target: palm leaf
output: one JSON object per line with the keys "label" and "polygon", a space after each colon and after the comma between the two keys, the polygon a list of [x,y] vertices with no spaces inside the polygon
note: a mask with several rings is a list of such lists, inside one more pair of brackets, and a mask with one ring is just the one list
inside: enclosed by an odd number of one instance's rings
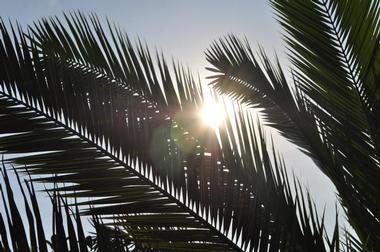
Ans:
{"label": "palm leaf", "polygon": [[[140,45],[136,51],[123,33],[110,27],[110,35],[115,41],[111,46],[100,24],[95,17],[87,19],[82,14],[75,14],[66,20],[69,31],[55,19],[42,21],[32,29],[33,35],[26,35],[21,31],[11,39],[4,25],[1,25],[3,39],[0,46],[1,64],[1,133],[6,135],[1,137],[1,150],[7,153],[30,154],[11,158],[18,169],[23,169],[23,164],[28,163],[30,173],[43,176],[36,181],[60,183],[61,187],[54,189],[64,192],[66,197],[92,197],[96,199],[77,203],[95,207],[83,213],[121,219],[117,225],[124,226],[128,234],[141,249],[151,248],[180,251],[252,250],[256,249],[319,250],[325,249],[321,229],[315,229],[315,217],[306,217],[315,209],[299,207],[298,199],[293,200],[283,165],[275,155],[276,164],[272,164],[264,140],[254,133],[253,123],[244,116],[237,117],[240,127],[239,136],[231,137],[231,119],[220,131],[220,145],[216,135],[206,129],[200,130],[196,112],[203,99],[200,86],[179,67],[174,67],[174,79],[164,59],[160,58],[153,64],[149,52]],[[244,143],[245,154],[238,155],[237,146]],[[301,212],[308,221],[298,222],[297,211]]]}
{"label": "palm leaf", "polygon": [[[44,225],[39,226],[37,230],[34,228],[35,222],[39,223],[39,217],[41,214],[39,210],[37,200],[33,189],[33,185],[30,181],[25,184],[28,189],[28,195],[25,193],[24,188],[19,178],[17,171],[15,171],[16,178],[23,197],[24,206],[27,217],[26,219],[21,218],[18,223],[23,228],[29,227],[29,237],[26,242],[23,236],[26,236],[26,232],[11,224],[9,217],[7,222],[12,231],[12,235],[8,237],[6,233],[5,225],[1,214],[0,215],[0,222],[2,239],[0,245],[1,251],[11,251],[9,247],[9,239],[15,244],[14,251],[47,251],[47,245],[48,243],[55,252],[60,252],[78,251],[78,240],[83,239],[76,235],[69,207],[59,194],[55,192],[51,196],[54,224],[55,228],[51,241],[44,240]],[[7,197],[2,193],[2,197],[4,205],[2,209],[9,213],[17,211],[21,213],[13,193],[14,188],[11,182],[4,163],[2,163],[2,180],[5,184]],[[105,236],[115,231],[98,222],[97,227],[94,233],[95,237]],[[122,249],[122,240],[114,240],[113,245],[119,248],[118,252],[125,252],[130,249]],[[66,218],[68,232],[66,237],[65,229],[63,223],[65,216]],[[81,248],[81,252],[88,251],[85,239],[84,247]],[[77,226],[83,229],[83,226],[78,218],[76,221]],[[65,214],[63,214],[62,209],[61,202],[64,204]],[[29,242],[31,250],[26,249]],[[38,207],[33,207],[35,203]]]}
{"label": "palm leaf", "polygon": [[[374,79],[378,78],[378,54],[380,18],[379,1],[306,1],[302,2],[294,1],[285,4],[282,0],[272,2],[287,33],[286,40],[291,49],[291,59],[297,69],[298,80],[297,85],[305,95],[316,116],[320,120],[326,139],[338,152],[337,157],[344,168],[348,170],[349,176],[354,178],[353,186],[363,195],[358,204],[363,204],[373,216],[380,216],[380,206],[378,202],[379,192],[376,188],[377,182],[380,177],[378,139],[379,99],[375,98],[377,90]],[[379,246],[378,240],[380,223],[374,218],[363,221],[355,212],[348,208],[348,214],[352,216],[351,223],[355,226],[363,242],[369,236],[373,247]],[[308,17],[302,22],[309,22],[308,26],[301,24],[294,11],[303,12]],[[317,36],[318,40],[311,41],[312,36]],[[319,57],[314,57],[317,52]],[[370,71],[372,77],[368,77]]]}
{"label": "palm leaf", "polygon": [[266,122],[298,146],[311,157],[321,169],[333,182],[337,188],[351,223],[363,241],[370,236],[375,244],[379,233],[379,222],[374,216],[379,216],[378,193],[376,186],[379,176],[376,124],[377,116],[373,81],[376,77],[378,65],[376,58],[378,41],[378,2],[340,1],[271,1],[278,14],[280,22],[288,34],[286,38],[291,54],[291,61],[296,68],[293,72],[294,91],[290,88],[278,63],[272,64],[261,50],[261,60],[257,60],[248,44],[244,44],[233,36],[214,44],[207,54],[208,60],[213,66],[211,70],[217,73],[213,78],[213,85],[219,90],[255,107],[260,108]]}

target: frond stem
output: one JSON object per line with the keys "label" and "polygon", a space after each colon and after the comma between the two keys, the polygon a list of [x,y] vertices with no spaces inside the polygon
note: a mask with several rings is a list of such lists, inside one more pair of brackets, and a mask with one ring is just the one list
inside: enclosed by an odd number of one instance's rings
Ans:
{"label": "frond stem", "polygon": [[104,155],[107,156],[119,165],[125,168],[136,176],[141,179],[147,184],[153,187],[158,191],[171,200],[197,220],[207,228],[211,231],[217,234],[220,239],[227,244],[237,251],[243,252],[243,250],[235,243],[219,230],[192,210],[192,209],[185,204],[180,201],[174,196],[169,193],[154,183],[131,167],[126,164],[121,160],[105,149],[87,137],[79,133],[75,130],[51,116],[44,112],[37,109],[21,100],[17,99],[1,90],[0,95],[4,96],[13,101],[33,111],[37,114],[55,122],[57,126],[61,127],[83,140],[86,141]]}

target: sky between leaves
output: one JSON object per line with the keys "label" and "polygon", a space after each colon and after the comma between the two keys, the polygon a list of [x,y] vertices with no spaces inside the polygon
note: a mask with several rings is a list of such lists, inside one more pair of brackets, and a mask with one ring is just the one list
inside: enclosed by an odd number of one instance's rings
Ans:
{"label": "sky between leaves", "polygon": [[[288,71],[284,44],[281,38],[281,28],[277,22],[268,2],[264,0],[194,0],[190,1],[180,0],[80,0],[0,0],[0,16],[5,20],[9,19],[13,21],[17,20],[23,26],[30,25],[39,18],[54,15],[61,17],[63,11],[67,12],[79,10],[85,13],[96,13],[103,21],[106,16],[127,32],[132,40],[136,40],[138,37],[147,42],[151,49],[162,50],[167,59],[178,60],[196,73],[200,74],[202,82],[207,83],[204,78],[210,74],[205,70],[206,62],[204,52],[209,46],[213,40],[232,33],[242,38],[246,37],[254,49],[259,43],[270,55],[276,52],[284,66],[285,71]],[[334,188],[327,178],[317,169],[310,159],[301,153],[284,139],[275,136],[276,147],[284,157],[288,168],[291,168],[302,183],[308,186],[321,214],[326,206],[326,224],[330,232],[334,225],[336,198]],[[41,208],[47,213],[42,216],[49,216],[49,208]],[[46,199],[41,204],[49,204]]]}

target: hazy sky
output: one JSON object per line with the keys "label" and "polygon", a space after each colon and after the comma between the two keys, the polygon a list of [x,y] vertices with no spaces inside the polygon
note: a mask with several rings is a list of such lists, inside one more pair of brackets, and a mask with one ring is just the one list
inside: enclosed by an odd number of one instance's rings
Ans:
{"label": "hazy sky", "polygon": [[[1,0],[0,16],[4,19],[18,20],[22,25],[30,24],[39,18],[54,15],[62,16],[62,12],[79,10],[87,13],[94,12],[101,18],[107,17],[125,30],[133,40],[139,37],[144,40],[153,48],[162,49],[166,57],[177,59],[204,77],[208,74],[204,69],[206,64],[204,52],[214,40],[231,33],[242,37],[246,36],[254,49],[259,43],[269,52],[276,51],[282,62],[286,63],[284,44],[281,39],[281,29],[275,20],[273,12],[266,0],[194,0],[190,1],[180,0],[137,0],[133,1],[119,0],[32,0]],[[288,167],[293,169],[304,184],[308,185],[320,211],[326,206],[327,219],[329,230],[332,226],[335,214],[335,193],[332,185],[313,164],[310,159],[301,154],[298,150],[284,140],[279,139],[277,145],[280,152],[284,157]]]}
{"label": "hazy sky", "polygon": [[280,47],[280,37],[279,28],[273,17],[270,7],[266,0],[237,1],[231,0],[194,0],[190,1],[174,0],[147,0],[132,1],[118,0],[114,1],[92,0],[22,0],[1,0],[0,16],[8,17],[12,20],[16,19],[23,24],[30,24],[38,18],[50,15],[60,15],[64,11],[80,10],[86,12],[94,12],[100,17],[107,17],[126,30],[132,38],[142,37],[152,46],[163,50],[167,56],[176,58],[191,66],[195,70],[202,70],[205,61],[203,53],[213,40],[230,33],[247,37],[255,46],[257,42],[270,50],[282,51]]}

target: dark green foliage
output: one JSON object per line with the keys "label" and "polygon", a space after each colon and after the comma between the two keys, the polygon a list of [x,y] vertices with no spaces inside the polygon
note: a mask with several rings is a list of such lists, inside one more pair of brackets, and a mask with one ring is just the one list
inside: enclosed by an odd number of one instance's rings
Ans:
{"label": "dark green foliage", "polygon": [[218,90],[254,107],[259,108],[266,124],[278,130],[281,134],[311,157],[322,171],[329,177],[336,187],[343,206],[352,225],[363,243],[368,245],[369,250],[380,247],[380,192],[378,184],[380,180],[379,153],[379,110],[380,102],[378,92],[380,64],[379,59],[380,1],[290,0],[272,0],[271,2],[285,31],[285,38],[290,54],[290,60],[293,65],[292,76],[293,83],[288,83],[277,59],[273,65],[261,49],[258,57],[254,56],[247,42],[242,42],[232,36],[214,43],[212,47],[207,53],[208,60],[213,66],[210,70],[216,73],[212,78],[212,85]]}
{"label": "dark green foliage", "polygon": [[[4,212],[0,212],[0,230],[1,234],[0,251],[34,251],[45,252],[49,251],[62,252],[79,252],[98,251],[90,241],[93,239],[101,239],[106,249],[100,251],[128,252],[133,245],[124,232],[107,227],[95,216],[93,216],[93,224],[96,228],[92,236],[85,238],[83,234],[78,234],[74,227],[75,222],[77,226],[77,230],[83,229],[80,218],[73,220],[72,213],[68,205],[56,191],[50,196],[51,200],[52,215],[54,221],[53,225],[54,229],[50,240],[45,240],[45,234],[44,227],[41,223],[41,215],[34,188],[33,183],[25,180],[25,185],[22,185],[18,174],[15,172],[19,184],[19,188],[23,197],[23,201],[26,215],[27,218],[21,218],[19,207],[16,203],[14,196],[14,186],[10,182],[8,173],[3,163],[2,166],[2,177],[6,187],[5,192],[2,190],[2,196],[3,208],[7,217],[6,223],[3,219]],[[118,239],[113,238],[113,234],[119,234]],[[48,225],[46,219],[44,219],[45,226]],[[29,227],[29,234],[25,231]],[[39,228],[35,229],[36,222]],[[78,208],[76,208],[76,214],[78,214]],[[66,220],[67,226],[63,225]],[[28,189],[26,194],[25,187]],[[7,230],[10,232],[7,236]],[[11,248],[9,244],[13,244]]]}
{"label": "dark green foliage", "polygon": [[[66,24],[61,24],[59,19],[42,20],[24,33],[20,27],[17,32],[0,22],[0,152],[20,155],[10,158],[18,170],[23,170],[26,163],[34,181],[58,184],[53,190],[53,195],[58,192],[66,198],[81,199],[75,205],[93,206],[82,213],[99,216],[107,225],[114,226],[114,236],[110,239],[99,236],[94,240],[94,248],[101,250],[114,246],[122,231],[139,251],[265,251],[326,251],[330,245],[333,251],[337,245],[326,238],[323,222],[319,221],[310,199],[297,190],[294,195],[282,162],[277,155],[269,153],[259,126],[255,126],[252,117],[238,108],[219,130],[219,137],[211,130],[201,126],[197,113],[203,102],[201,86],[179,66],[169,67],[160,55],[154,61],[143,45],[132,46],[126,35],[110,25],[106,33],[95,16],[88,18],[78,12],[66,17]],[[57,231],[53,241],[62,243],[64,239],[61,200],[52,196]],[[79,243],[77,249],[84,248],[83,233],[77,221],[78,236],[71,236],[67,244]],[[74,223],[67,219],[68,232],[74,235]],[[94,218],[95,229],[100,230],[96,223],[102,223]],[[64,204],[63,209],[68,212],[68,206]]]}

